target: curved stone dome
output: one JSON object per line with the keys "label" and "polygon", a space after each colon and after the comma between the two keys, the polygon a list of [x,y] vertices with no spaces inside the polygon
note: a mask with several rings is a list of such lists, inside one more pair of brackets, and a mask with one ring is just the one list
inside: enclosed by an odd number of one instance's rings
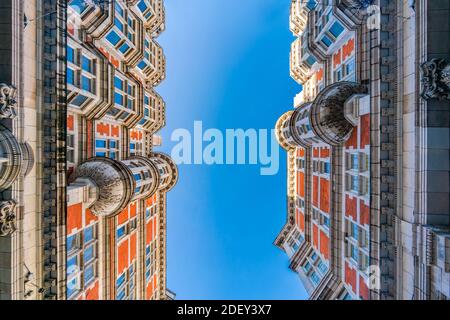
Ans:
{"label": "curved stone dome", "polygon": [[353,124],[346,119],[344,107],[347,100],[355,94],[363,94],[367,93],[367,87],[363,85],[353,82],[337,82],[327,87],[318,94],[311,107],[311,121],[312,129],[319,138],[330,145],[340,145],[348,139],[353,129]]}
{"label": "curved stone dome", "polygon": [[97,216],[113,216],[119,213],[128,205],[132,198],[136,183],[133,177],[131,170],[123,163],[108,158],[100,157],[94,157],[84,162],[78,166],[70,178],[70,182],[74,181],[78,178],[88,179],[93,182],[98,189],[97,198],[89,209]]}

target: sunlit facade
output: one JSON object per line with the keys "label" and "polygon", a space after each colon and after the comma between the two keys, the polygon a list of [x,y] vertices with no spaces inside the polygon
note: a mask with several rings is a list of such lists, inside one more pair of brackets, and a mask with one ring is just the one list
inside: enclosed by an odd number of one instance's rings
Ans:
{"label": "sunlit facade", "polygon": [[29,1],[9,0],[0,6],[2,30],[9,30],[9,50],[2,52],[2,60],[9,63],[1,65],[0,90],[0,201],[1,218],[0,251],[1,255],[0,290],[1,299],[21,299],[126,300],[174,299],[174,294],[166,288],[166,195],[178,181],[178,170],[170,157],[152,148],[161,144],[161,137],[156,134],[165,124],[165,103],[155,88],[165,77],[165,56],[156,39],[165,28],[165,16],[163,0],[113,0]]}
{"label": "sunlit facade", "polygon": [[[311,299],[448,299],[450,295],[449,207],[449,73],[450,41],[449,18],[445,15],[441,24],[430,18],[436,11],[449,13],[450,5],[447,1],[405,1],[307,0],[291,0],[290,28],[296,38],[291,46],[290,61],[291,76],[303,89],[294,99],[294,108],[282,115],[276,123],[277,139],[288,155],[287,221],[274,243],[289,256],[291,269],[298,274]],[[443,37],[445,44],[437,44]]]}
{"label": "sunlit facade", "polygon": [[166,299],[165,243],[166,233],[166,194],[177,182],[177,168],[169,157],[152,149],[156,132],[165,125],[165,103],[154,89],[165,77],[165,56],[156,38],[164,29],[164,12],[163,1],[125,1],[119,0],[80,5],[80,1],[74,0],[68,6],[67,73],[68,97],[67,130],[68,159],[67,256],[67,299]]}

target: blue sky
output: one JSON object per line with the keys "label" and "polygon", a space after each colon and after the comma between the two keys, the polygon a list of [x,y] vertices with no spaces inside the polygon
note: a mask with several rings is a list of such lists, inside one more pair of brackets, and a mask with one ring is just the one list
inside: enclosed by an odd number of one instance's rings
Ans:
{"label": "blue sky", "polygon": [[[278,117],[292,106],[292,97],[301,89],[289,76],[289,50],[293,38],[288,28],[289,2],[277,0],[166,0],[166,30],[158,40],[163,47],[167,58],[167,79],[156,89],[166,100],[167,126],[162,130],[163,146],[159,150],[169,153],[176,143],[169,140],[171,133],[178,128],[193,130],[194,121],[202,120],[204,129],[217,128],[224,131],[228,128],[272,129]],[[272,244],[286,219],[286,154],[280,150],[280,172],[274,176],[261,176],[259,166],[243,165],[181,165],[179,183],[168,195],[168,287],[177,294],[177,299],[302,299],[307,297],[297,276],[288,269],[288,260],[284,253]]]}

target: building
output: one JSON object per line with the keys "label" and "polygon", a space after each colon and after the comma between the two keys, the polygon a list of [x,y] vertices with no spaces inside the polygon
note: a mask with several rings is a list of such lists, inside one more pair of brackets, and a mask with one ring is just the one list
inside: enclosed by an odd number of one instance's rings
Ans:
{"label": "building", "polygon": [[0,113],[1,117],[0,162],[1,225],[0,244],[0,299],[173,299],[175,295],[166,288],[166,195],[176,184],[178,177],[177,168],[169,156],[154,150],[152,146],[161,144],[161,138],[155,134],[165,125],[165,103],[154,89],[165,77],[165,56],[156,39],[166,26],[163,0],[58,0],[34,1],[6,0],[0,4],[2,39],[7,45],[1,52],[0,79]]}
{"label": "building", "polygon": [[290,60],[291,77],[303,87],[294,100],[294,106],[277,120],[276,129],[278,141],[287,153],[287,221],[274,243],[288,255],[291,269],[297,274],[312,299],[450,299],[450,187],[449,166],[450,108],[450,1],[327,0],[291,0],[290,28],[296,38],[291,47]]}

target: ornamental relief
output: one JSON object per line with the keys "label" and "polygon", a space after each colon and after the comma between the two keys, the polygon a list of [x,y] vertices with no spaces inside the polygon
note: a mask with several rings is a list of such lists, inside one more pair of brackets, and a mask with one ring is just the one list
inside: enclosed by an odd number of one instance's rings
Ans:
{"label": "ornamental relief", "polygon": [[434,59],[425,62],[421,65],[422,75],[422,90],[421,95],[425,100],[436,99],[442,100],[446,99],[450,99],[450,64],[444,59]]}
{"label": "ornamental relief", "polygon": [[12,234],[16,231],[16,224],[15,226],[16,218],[15,209],[17,205],[17,203],[13,200],[9,200],[11,201],[4,201],[0,202],[0,236],[8,236]]}
{"label": "ornamental relief", "polygon": [[8,118],[10,119],[15,117],[16,115],[17,95],[16,87],[2,83],[0,85],[0,118]]}

